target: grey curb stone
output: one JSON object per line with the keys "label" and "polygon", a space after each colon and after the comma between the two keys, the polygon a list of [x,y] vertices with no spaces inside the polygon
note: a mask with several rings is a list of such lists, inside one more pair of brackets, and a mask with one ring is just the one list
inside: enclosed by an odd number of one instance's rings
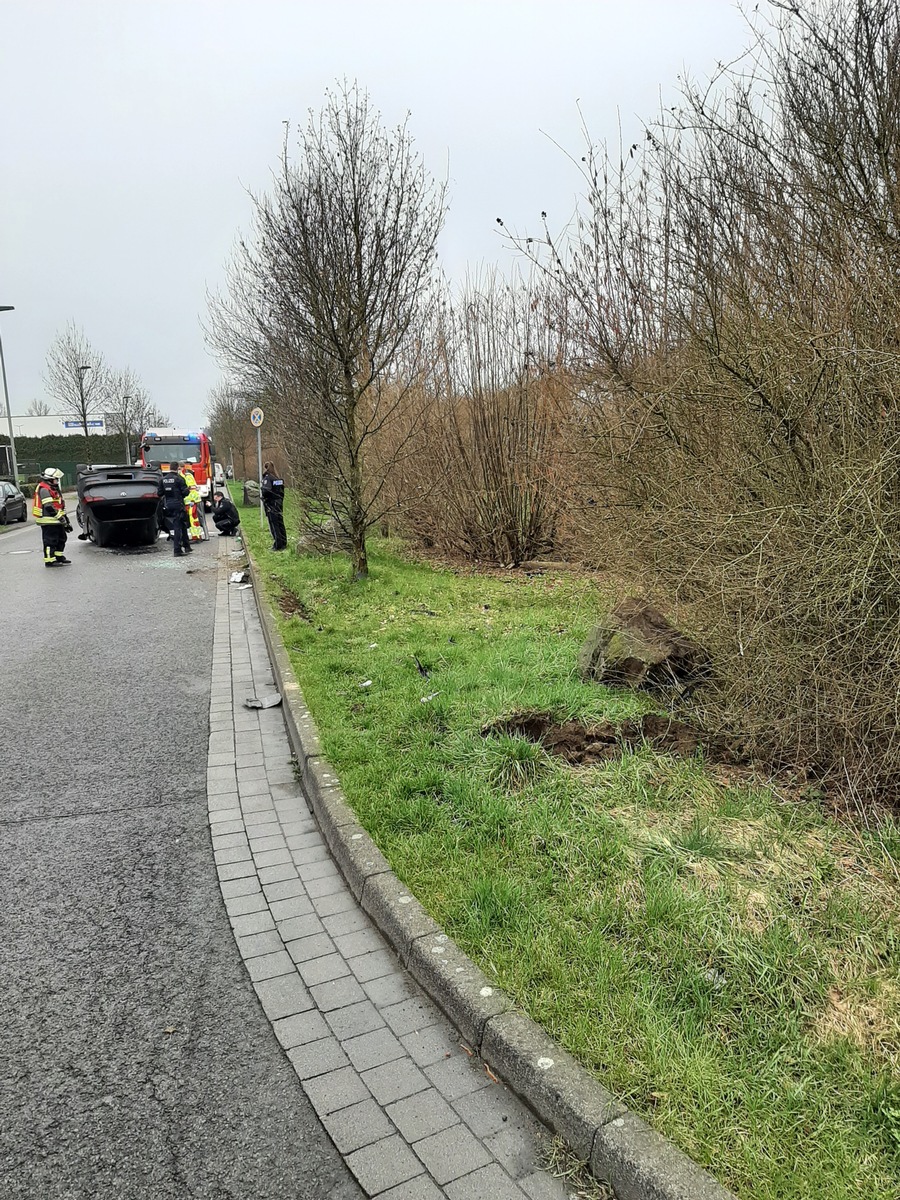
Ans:
{"label": "grey curb stone", "polygon": [[593,1175],[612,1184],[618,1200],[735,1200],[734,1196],[662,1136],[632,1113],[626,1111],[598,1129],[590,1162]]}
{"label": "grey curb stone", "polygon": [[[340,827],[358,824],[356,816],[344,799],[342,791],[335,781],[308,793],[312,808],[318,820],[326,842],[330,847],[339,840]],[[315,760],[316,765],[321,760]]]}
{"label": "grey curb stone", "polygon": [[411,948],[416,939],[428,935],[438,936],[442,931],[440,927],[394,874],[389,871],[367,878],[362,894],[361,907],[373,920],[396,951],[403,965],[407,964]]}
{"label": "grey curb stone", "polygon": [[[261,587],[258,572],[248,550],[247,554],[264,637],[283,704],[282,711],[301,774],[303,792],[337,861],[359,872],[347,878],[351,889],[391,943],[396,946],[411,973],[435,1001],[455,1027],[474,1044],[514,1092],[587,1162],[597,1178],[611,1181],[619,1200],[737,1200],[673,1145],[624,1108],[600,1084],[538,1026],[511,1008],[511,1003],[437,927],[422,930],[428,917],[418,904],[400,905],[391,889],[396,882],[380,853],[354,850],[360,827],[341,791],[337,777],[322,755],[319,738]],[[366,1188],[372,1157],[394,1140],[390,1138],[349,1155],[348,1163]],[[468,1194],[467,1183],[496,1169],[488,1167],[448,1186],[448,1196]],[[313,881],[308,888],[311,898],[339,888],[327,880]],[[455,1060],[447,1060],[425,1069],[432,1082]],[[228,753],[226,741],[214,745],[211,735],[210,746],[213,753]],[[304,1085],[314,1092],[326,1075]],[[328,1014],[333,1018],[351,1014],[353,1007]],[[447,1099],[454,1099],[445,1083],[440,1089]],[[554,1065],[548,1069],[541,1059],[551,1059]],[[457,1096],[475,1089],[466,1085]],[[391,1185],[381,1178],[379,1190]],[[397,1034],[405,1031],[388,1021]],[[346,1098],[346,1105],[363,1097]],[[229,818],[241,815],[226,809]]]}
{"label": "grey curb stone", "polygon": [[409,972],[438,1005],[446,1011],[461,1034],[476,1049],[480,1049],[485,1026],[494,1017],[511,1009],[512,1003],[505,993],[490,981],[455,944],[447,935],[442,932],[417,939],[412,945],[407,962]]}
{"label": "grey curb stone", "polygon": [[333,836],[329,842],[332,854],[357,900],[361,898],[367,881],[374,876],[390,873],[390,865],[360,824],[337,826],[332,830]]}
{"label": "grey curb stone", "polygon": [[[311,803],[313,808],[317,810],[320,802],[325,793],[335,790],[339,791],[339,781],[327,761],[322,756],[310,756],[301,750],[298,754],[298,761],[302,761],[303,765],[301,775],[303,788]],[[355,815],[348,808],[349,820],[355,820]]]}
{"label": "grey curb stone", "polygon": [[527,1103],[546,1125],[563,1137],[577,1156],[585,1162],[590,1158],[598,1128],[627,1111],[539,1026],[521,1013],[509,1011],[490,1020],[485,1029],[481,1049],[482,1058],[514,1092],[527,1099]]}

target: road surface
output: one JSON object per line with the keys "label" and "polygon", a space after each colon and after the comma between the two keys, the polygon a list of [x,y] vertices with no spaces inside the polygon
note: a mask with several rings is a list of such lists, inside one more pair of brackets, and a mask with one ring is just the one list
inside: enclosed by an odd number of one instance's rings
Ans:
{"label": "road surface", "polygon": [[210,1198],[217,1200],[350,1200],[362,1194],[319,1124],[256,999],[235,946],[218,888],[210,846],[205,789],[208,705],[216,575],[215,540],[182,561],[163,547],[120,553],[69,540],[70,567],[46,570],[41,563],[39,531],[30,522],[0,539],[0,737],[0,890],[0,1005],[5,1027],[0,1044],[0,1194],[6,1199],[72,1200]]}

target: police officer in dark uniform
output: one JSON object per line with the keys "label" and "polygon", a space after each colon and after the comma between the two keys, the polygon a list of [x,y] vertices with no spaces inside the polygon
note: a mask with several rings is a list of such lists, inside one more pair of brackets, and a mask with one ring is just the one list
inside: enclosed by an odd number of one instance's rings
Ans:
{"label": "police officer in dark uniform", "polygon": [[159,494],[163,502],[166,517],[170,525],[174,541],[174,556],[178,557],[186,553],[193,553],[188,538],[188,521],[185,506],[185,500],[189,493],[189,487],[179,470],[179,463],[173,461],[167,470],[163,472],[159,486]]}
{"label": "police officer in dark uniform", "polygon": [[236,507],[229,497],[217,489],[214,493],[214,506],[212,514],[213,520],[220,535],[227,536],[235,535],[238,531],[240,526],[240,517]]}
{"label": "police officer in dark uniform", "polygon": [[261,483],[261,494],[273,541],[272,549],[277,551],[287,549],[287,538],[283,515],[284,493],[284,480],[276,475],[274,465],[268,461],[265,465]]}

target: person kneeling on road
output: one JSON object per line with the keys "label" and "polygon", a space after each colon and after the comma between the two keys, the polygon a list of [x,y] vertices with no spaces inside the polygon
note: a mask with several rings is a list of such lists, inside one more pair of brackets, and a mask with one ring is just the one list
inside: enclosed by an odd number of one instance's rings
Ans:
{"label": "person kneeling on road", "polygon": [[237,533],[240,525],[240,519],[238,511],[232,500],[220,491],[215,491],[214,496],[215,505],[212,513],[213,521],[218,531],[221,536],[230,536]]}
{"label": "person kneeling on road", "polygon": [[179,557],[186,553],[193,553],[188,538],[188,517],[186,506],[190,488],[178,470],[179,463],[171,463],[169,469],[163,473],[159,486],[159,494],[163,501],[166,517],[173,533],[174,556]]}
{"label": "person kneeling on road", "polygon": [[62,472],[54,468],[46,468],[35,489],[33,501],[32,514],[36,523],[41,527],[45,567],[54,567],[72,562],[64,554],[68,532],[73,529],[66,512],[60,484]]}

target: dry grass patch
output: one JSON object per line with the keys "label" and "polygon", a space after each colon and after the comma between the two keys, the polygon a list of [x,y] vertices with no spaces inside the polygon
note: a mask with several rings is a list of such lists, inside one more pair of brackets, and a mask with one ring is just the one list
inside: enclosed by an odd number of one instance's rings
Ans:
{"label": "dry grass patch", "polygon": [[[900,1075],[900,987],[895,979],[883,976],[877,979],[869,978],[867,992],[851,987],[843,988],[836,986],[829,988],[825,1006],[812,1025],[812,1035],[824,1042],[845,1039],[874,1059],[884,1061],[894,1073]],[[874,989],[874,994],[867,994],[868,989]]]}

